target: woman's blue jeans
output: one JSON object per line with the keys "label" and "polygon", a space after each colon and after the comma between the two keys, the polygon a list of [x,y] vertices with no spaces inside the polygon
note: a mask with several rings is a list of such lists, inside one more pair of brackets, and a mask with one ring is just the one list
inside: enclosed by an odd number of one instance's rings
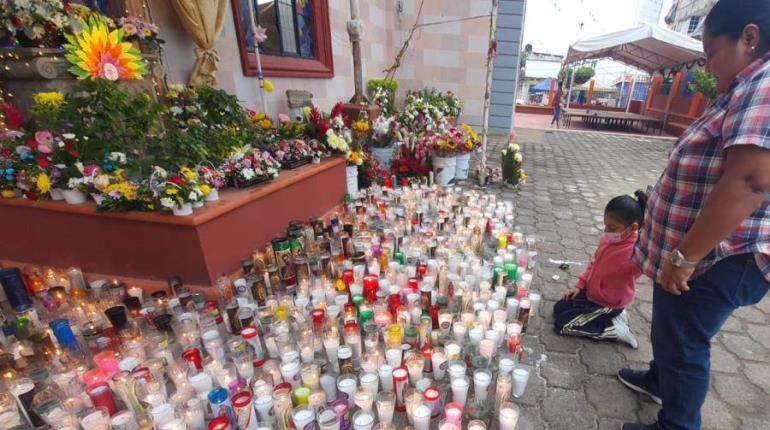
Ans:
{"label": "woman's blue jeans", "polygon": [[758,268],[752,253],[725,258],[704,274],[689,282],[690,291],[677,296],[668,293],[657,283],[654,288],[651,336],[654,360],[650,365],[649,378],[658,384],[657,394],[661,397],[663,406],[658,415],[658,425],[665,430],[697,430],[701,428],[701,407],[705,400],[709,385],[710,361],[710,341],[719,331],[727,319],[737,308],[758,303],[770,289],[770,285]]}

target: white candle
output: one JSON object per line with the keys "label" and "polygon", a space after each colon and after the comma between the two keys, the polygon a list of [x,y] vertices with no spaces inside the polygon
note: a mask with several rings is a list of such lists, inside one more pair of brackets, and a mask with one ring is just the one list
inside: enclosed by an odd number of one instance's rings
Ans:
{"label": "white candle", "polygon": [[321,376],[320,381],[321,386],[325,393],[328,399],[337,399],[337,392],[336,377],[331,374],[326,373]]}
{"label": "white candle", "polygon": [[460,362],[450,363],[448,371],[449,371],[450,380],[460,379],[464,377],[466,372],[466,366]]}
{"label": "white candle", "polygon": [[524,394],[527,383],[529,376],[529,370],[522,368],[518,368],[513,370],[513,396],[517,398],[521,397]]}
{"label": "white candle", "polygon": [[433,374],[436,380],[442,380],[445,375],[447,367],[448,359],[447,355],[442,351],[438,351],[434,350],[431,358]]}
{"label": "white candle", "polygon": [[478,369],[474,374],[474,388],[476,397],[480,402],[485,402],[487,398],[488,388],[490,384],[492,379],[492,375],[490,371],[485,369]]}
{"label": "white candle", "polygon": [[429,407],[424,404],[421,404],[412,411],[413,418],[415,430],[429,430],[430,425],[431,411]]}
{"label": "white candle", "polygon": [[400,366],[402,358],[402,350],[398,348],[391,348],[385,351],[386,360],[391,367],[396,367]]}
{"label": "white candle", "polygon": [[130,296],[138,298],[141,303],[143,299],[143,292],[142,288],[134,286],[127,289],[127,294]]}
{"label": "white candle", "polygon": [[504,357],[500,359],[499,364],[499,372],[502,373],[511,373],[515,367],[515,361],[510,358],[506,357]]}
{"label": "white candle", "polygon": [[303,363],[310,363],[313,361],[314,357],[314,350],[312,347],[308,346],[303,346],[300,352],[301,359]]}
{"label": "white candle", "polygon": [[275,412],[271,413],[273,409],[274,405],[274,401],[272,395],[264,395],[257,398],[255,402],[255,405],[259,421],[269,425],[272,425],[275,419],[274,413]]}
{"label": "white candle", "polygon": [[393,385],[392,372],[394,368],[391,364],[384,364],[380,366],[379,373],[380,383],[383,388],[383,391],[389,392],[393,392]]}
{"label": "white candle", "polygon": [[458,378],[451,381],[451,387],[453,395],[453,401],[461,406],[465,407],[469,385],[468,379],[464,378]]}
{"label": "white candle", "polygon": [[500,430],[515,430],[518,421],[519,415],[519,409],[512,403],[506,403],[500,408],[499,414]]}
{"label": "white candle", "polygon": [[360,382],[361,386],[365,388],[372,394],[373,398],[377,395],[379,382],[377,373],[365,373],[360,376]]}
{"label": "white candle", "polygon": [[302,384],[300,380],[299,371],[300,367],[298,362],[292,361],[281,365],[280,370],[284,381],[288,382],[295,388]]}

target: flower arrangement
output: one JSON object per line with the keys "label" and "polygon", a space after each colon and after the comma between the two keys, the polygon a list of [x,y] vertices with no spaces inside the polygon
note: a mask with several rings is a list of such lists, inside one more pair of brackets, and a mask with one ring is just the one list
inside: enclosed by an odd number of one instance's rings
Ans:
{"label": "flower arrangement", "polygon": [[467,148],[466,144],[469,140],[463,130],[456,127],[451,127],[445,131],[438,131],[434,133],[425,134],[428,141],[428,147],[431,154],[438,157],[451,157],[457,155],[463,151],[463,148]]}
{"label": "flower arrangement", "polygon": [[442,92],[433,88],[424,88],[418,92],[418,97],[426,103],[434,107],[440,111],[443,116],[457,118],[461,112],[461,103],[458,97],[451,91]]}
{"label": "flower arrangement", "polygon": [[421,97],[419,93],[411,91],[407,93],[404,109],[397,116],[399,123],[416,133],[428,131],[432,131],[441,126],[445,121],[444,110],[440,107]]}
{"label": "flower arrangement", "polygon": [[126,41],[135,41],[152,49],[159,49],[161,44],[165,43],[165,40],[159,38],[157,25],[139,18],[130,16],[128,17],[122,17],[118,22],[119,27],[123,32]]}
{"label": "flower arrangement", "polygon": [[273,119],[265,113],[259,112],[248,111],[248,124],[250,131],[250,136],[253,140],[253,144],[258,144],[272,139],[276,132]]}
{"label": "flower arrangement", "polygon": [[21,0],[9,1],[0,2],[0,39],[6,39],[26,47],[56,47],[59,43],[70,24],[70,18],[67,12],[69,6],[60,0]]}
{"label": "flower arrangement", "polygon": [[57,126],[60,114],[60,110],[65,100],[63,93],[53,91],[51,92],[42,92],[36,93],[33,97],[33,103],[32,112],[36,122],[35,126],[40,129],[52,129]]}
{"label": "flower arrangement", "polygon": [[253,185],[273,179],[277,177],[281,165],[269,152],[256,149],[247,146],[236,151],[227,159],[223,165],[223,170],[228,181],[235,187],[241,187]]}
{"label": "flower arrangement", "polygon": [[502,158],[501,162],[502,166],[502,180],[505,185],[512,186],[517,186],[521,181],[525,180],[527,176],[523,169],[523,158],[518,144],[514,143],[515,135],[513,132],[509,135],[507,148],[502,150]]}
{"label": "flower arrangement", "polygon": [[458,146],[458,151],[461,153],[469,153],[474,151],[478,146],[481,141],[480,137],[473,129],[470,125],[464,123],[460,126],[464,136],[464,142]]}
{"label": "flower arrangement", "polygon": [[269,150],[276,160],[285,168],[295,168],[302,164],[306,164],[314,154],[314,152],[303,139],[296,138],[294,139],[282,139],[276,143],[269,146]]}
{"label": "flower arrangement", "polygon": [[421,177],[427,175],[430,170],[428,164],[429,146],[427,136],[412,136],[405,141],[404,144],[398,147],[395,158],[391,161],[391,173],[400,177]]}
{"label": "flower arrangement", "polygon": [[369,143],[369,147],[380,148],[386,148],[392,146],[393,142],[401,139],[401,134],[398,128],[398,124],[394,117],[385,117],[381,115],[372,123],[372,130]]}
{"label": "flower arrangement", "polygon": [[384,185],[389,181],[389,174],[382,166],[379,161],[373,158],[370,154],[363,151],[361,155],[356,158],[361,161],[358,165],[358,183],[359,189],[364,189],[369,187],[373,184]]}
{"label": "flower arrangement", "polygon": [[165,180],[159,189],[157,200],[159,207],[168,210],[179,209],[188,203],[192,204],[202,202],[204,196],[196,181],[198,175],[189,168],[182,167],[177,175],[169,175],[167,171],[157,166],[155,171],[159,178]]}
{"label": "flower arrangement", "polygon": [[221,169],[210,166],[200,165],[197,169],[201,189],[207,197],[211,191],[222,189],[226,184],[226,178],[224,173]]}
{"label": "flower arrangement", "polygon": [[363,150],[358,149],[358,150],[349,151],[346,155],[346,161],[348,166],[355,166],[360,167],[365,161],[367,156]]}
{"label": "flower arrangement", "polygon": [[97,203],[97,211],[119,212],[132,211],[147,211],[155,209],[155,205],[148,190],[145,186],[134,181],[130,178],[124,169],[118,169],[109,174],[103,173],[96,176],[93,181],[93,186],[99,193],[92,193]]}
{"label": "flower arrangement", "polygon": [[397,81],[392,79],[372,79],[367,82],[367,89],[372,99],[372,102],[380,107],[381,111],[381,115],[390,116],[395,113],[395,98],[399,85]]}

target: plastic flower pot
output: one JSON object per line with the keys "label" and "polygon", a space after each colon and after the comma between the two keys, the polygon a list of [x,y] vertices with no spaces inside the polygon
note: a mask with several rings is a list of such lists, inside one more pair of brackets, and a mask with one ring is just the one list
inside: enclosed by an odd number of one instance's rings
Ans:
{"label": "plastic flower pot", "polygon": [[358,193],[358,166],[347,166],[346,169],[347,186],[348,194],[354,195]]}
{"label": "plastic flower pot", "polygon": [[456,163],[454,179],[458,181],[468,179],[469,165],[471,155],[472,154],[468,153],[456,156]]}
{"label": "plastic flower pot", "polygon": [[434,156],[432,162],[433,163],[434,179],[437,184],[443,187],[447,187],[455,177],[456,161],[456,157],[442,157]]}
{"label": "plastic flower pot", "polygon": [[55,201],[59,201],[64,200],[63,190],[56,188],[51,188],[49,192],[51,199]]}
{"label": "plastic flower pot", "polygon": [[62,191],[63,196],[65,201],[69,204],[76,205],[85,203],[87,198],[86,194],[79,190],[75,189],[73,190],[66,190]]}
{"label": "plastic flower pot", "polygon": [[195,208],[200,208],[204,206],[204,202],[203,201],[200,201],[192,203],[192,207]]}
{"label": "plastic flower pot", "polygon": [[219,200],[218,190],[216,188],[212,188],[208,195],[206,195],[205,200],[205,201],[209,202],[213,202]]}
{"label": "plastic flower pot", "polygon": [[173,208],[172,209],[173,214],[176,216],[188,216],[192,214],[193,210],[192,204],[190,203],[185,203],[180,206],[178,205]]}

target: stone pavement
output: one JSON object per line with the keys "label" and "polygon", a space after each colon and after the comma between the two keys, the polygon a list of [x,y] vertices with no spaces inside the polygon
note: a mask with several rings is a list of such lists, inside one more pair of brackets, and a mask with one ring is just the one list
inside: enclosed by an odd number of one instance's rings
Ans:
{"label": "stone pavement", "polygon": [[[569,274],[548,263],[548,258],[588,262],[592,256],[602,228],[603,209],[609,198],[654,184],[664,165],[673,140],[592,133],[547,131],[522,129],[517,131],[524,158],[524,167],[531,179],[518,191],[491,188],[503,198],[514,198],[517,206],[517,221],[525,233],[534,233],[542,239],[540,255],[540,287],[543,297],[539,318],[526,336],[527,362],[538,369],[530,378],[526,394],[518,402],[524,409],[517,430],[551,430],[618,429],[624,421],[649,423],[655,420],[658,406],[620,385],[615,375],[618,369],[624,366],[643,368],[651,357],[650,334],[652,283],[644,276],[637,284],[637,299],[629,309],[630,325],[640,343],[637,350],[617,343],[558,336],[553,330],[552,307],[567,288],[573,286],[582,267],[573,266]],[[713,341],[711,387],[703,410],[703,429],[770,430],[770,297],[758,305],[737,311]],[[503,139],[494,139],[488,150],[490,164],[499,164]]]}

